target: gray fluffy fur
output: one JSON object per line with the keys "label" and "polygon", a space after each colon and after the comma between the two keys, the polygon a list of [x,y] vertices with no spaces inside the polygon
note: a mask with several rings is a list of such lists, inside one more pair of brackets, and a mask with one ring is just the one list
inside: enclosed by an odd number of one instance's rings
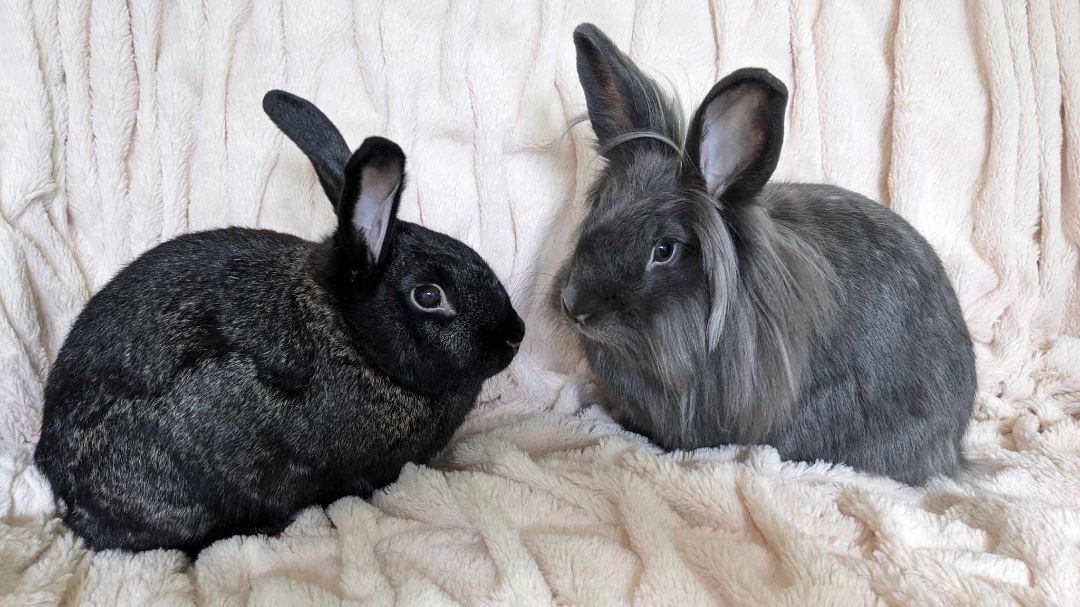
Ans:
{"label": "gray fluffy fur", "polygon": [[[588,193],[589,209],[573,253],[557,277],[552,305],[566,314],[614,411],[627,425],[665,447],[685,449],[732,443],[774,445],[786,459],[838,461],[914,484],[959,469],[961,439],[973,406],[975,383],[973,348],[953,289],[932,247],[905,220],[863,196],[829,185],[765,183],[775,167],[781,146],[786,88],[764,70],[739,70],[720,82],[706,98],[683,139],[681,117],[654,82],[642,74],[596,27],[586,24],[575,30],[578,68],[604,168]],[[661,266],[650,263],[654,244],[662,240],[679,243],[671,261]]]}

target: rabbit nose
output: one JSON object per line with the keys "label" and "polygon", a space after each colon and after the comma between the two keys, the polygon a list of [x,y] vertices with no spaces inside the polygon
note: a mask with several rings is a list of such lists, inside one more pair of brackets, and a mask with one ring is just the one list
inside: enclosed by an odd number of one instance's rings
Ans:
{"label": "rabbit nose", "polygon": [[570,319],[575,321],[579,324],[583,324],[592,314],[592,312],[578,312],[574,310],[574,294],[569,287],[562,292],[561,301],[564,314]]}
{"label": "rabbit nose", "polygon": [[506,322],[506,326],[504,330],[505,342],[507,346],[516,351],[520,346],[523,340],[525,333],[525,326],[523,320],[513,311],[510,318]]}

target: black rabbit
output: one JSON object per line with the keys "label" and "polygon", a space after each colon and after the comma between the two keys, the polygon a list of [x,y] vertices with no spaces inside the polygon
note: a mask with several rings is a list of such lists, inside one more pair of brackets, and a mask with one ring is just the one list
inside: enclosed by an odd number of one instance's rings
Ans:
{"label": "black rabbit", "polygon": [[589,210],[572,256],[559,273],[552,303],[579,336],[609,405],[626,425],[667,448],[687,449],[729,443],[774,445],[785,459],[837,461],[913,484],[959,470],[961,441],[974,403],[975,377],[972,344],[953,289],[932,247],[902,218],[861,195],[827,185],[766,183],[776,166],[782,143],[787,91],[781,82],[762,69],[740,69],[720,81],[704,99],[683,138],[682,118],[662,91],[596,27],[585,23],[574,30],[578,71],[604,167],[588,193]]}
{"label": "black rabbit", "polygon": [[267,230],[230,228],[185,235],[155,247],[131,263],[91,299],[74,324],[47,379],[42,432],[34,459],[53,487],[67,524],[95,549],[181,548],[192,554],[215,539],[235,534],[280,530],[298,509],[349,495],[365,496],[394,480],[405,461],[424,462],[445,445],[474,403],[484,380],[508,366],[524,336],[524,326],[494,272],[472,249],[452,237],[394,218],[404,183],[405,157],[397,144],[371,136],[351,155],[336,127],[310,102],[276,90],[264,97],[264,111],[311,159],[339,218],[335,234],[318,243]]}

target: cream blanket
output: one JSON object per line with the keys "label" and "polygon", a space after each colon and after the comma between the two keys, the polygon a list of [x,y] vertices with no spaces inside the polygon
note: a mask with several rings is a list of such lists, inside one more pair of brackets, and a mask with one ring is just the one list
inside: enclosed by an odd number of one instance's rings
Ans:
{"label": "cream blanket", "polygon": [[[801,0],[678,2],[386,2],[74,0],[0,0],[0,596],[1,604],[431,604],[576,605],[1079,604],[1080,590],[1080,6],[1075,0],[866,3]],[[316,100],[354,145],[369,133],[390,136],[409,153],[412,178],[402,216],[460,237],[480,251],[502,276],[530,327],[522,353],[509,371],[488,386],[482,404],[433,467],[408,466],[399,481],[367,502],[347,497],[326,510],[310,509],[280,538],[233,538],[214,545],[192,566],[177,552],[89,554],[54,518],[47,486],[28,463],[39,424],[44,378],[68,327],[83,302],[126,262],[152,245],[182,232],[230,224],[257,225],[314,238],[329,231],[332,215],[309,165],[260,112],[261,94],[278,86]],[[873,196],[909,219],[938,248],[959,293],[978,351],[981,393],[966,444],[979,469],[970,476],[917,490],[839,467],[782,463],[769,447],[734,447],[664,455],[581,401],[587,377],[580,353],[543,308],[543,296],[581,212],[581,197],[595,167],[588,124],[567,128],[585,106],[576,78],[570,32],[581,21],[594,21],[690,105],[727,71],[750,64],[769,68],[791,88],[790,121],[778,177],[837,184]]]}

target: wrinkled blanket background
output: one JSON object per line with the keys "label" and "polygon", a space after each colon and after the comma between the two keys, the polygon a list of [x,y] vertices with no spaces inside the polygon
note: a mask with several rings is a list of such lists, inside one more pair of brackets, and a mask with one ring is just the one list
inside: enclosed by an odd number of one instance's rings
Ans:
{"label": "wrinkled blanket background", "polygon": [[[574,605],[1078,604],[1080,593],[1080,6],[1075,0],[1005,0],[869,2],[794,0],[651,2],[304,1],[0,0],[0,604],[437,604]],[[354,145],[374,133],[397,140],[409,154],[411,178],[401,216],[461,238],[490,260],[530,325],[521,356],[485,392],[482,404],[433,467],[409,466],[396,483],[367,502],[347,497],[326,510],[310,509],[280,538],[233,538],[214,545],[192,566],[177,552],[89,554],[54,517],[47,486],[30,465],[47,370],[80,306],[122,266],[147,248],[183,232],[234,224],[271,228],[314,238],[330,231],[332,212],[307,161],[263,116],[259,100],[272,87],[315,99]],[[958,291],[978,354],[980,398],[966,442],[976,470],[917,490],[839,467],[782,463],[769,447],[735,447],[665,455],[582,401],[589,381],[579,350],[543,307],[543,297],[582,211],[582,194],[596,168],[588,123],[569,126],[585,109],[574,68],[571,30],[582,20],[596,23],[691,108],[720,76],[741,66],[766,66],[790,87],[789,122],[778,178],[832,183],[873,196],[912,222],[937,248]]]}

